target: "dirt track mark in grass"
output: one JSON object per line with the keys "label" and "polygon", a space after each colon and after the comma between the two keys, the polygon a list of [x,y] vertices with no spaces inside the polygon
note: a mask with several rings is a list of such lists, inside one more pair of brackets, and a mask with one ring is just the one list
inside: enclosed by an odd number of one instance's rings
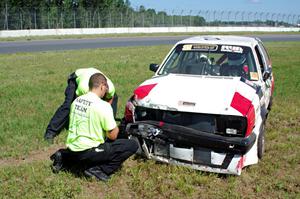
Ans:
{"label": "dirt track mark in grass", "polygon": [[37,151],[33,151],[28,155],[17,158],[10,158],[0,159],[0,167],[15,166],[19,166],[25,164],[31,163],[35,161],[43,161],[49,159],[50,155],[52,154],[58,149],[64,147],[61,145],[51,145],[53,146],[43,148],[43,149]]}

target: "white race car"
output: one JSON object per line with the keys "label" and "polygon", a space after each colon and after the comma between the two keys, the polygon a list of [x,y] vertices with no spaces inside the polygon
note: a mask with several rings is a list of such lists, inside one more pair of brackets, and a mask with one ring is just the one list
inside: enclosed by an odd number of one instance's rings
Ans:
{"label": "white race car", "polygon": [[132,139],[136,139],[140,146],[138,152],[150,159],[172,164],[188,166],[195,169],[212,172],[240,175],[243,167],[258,163],[264,152],[264,136],[265,124],[272,102],[272,95],[274,88],[274,79],[272,73],[271,61],[265,48],[258,38],[230,36],[199,36],[186,39],[177,43],[168,54],[160,66],[156,64],[150,64],[150,69],[156,73],[152,78],[145,81],[134,90],[134,94],[126,104],[125,117],[126,132]]}

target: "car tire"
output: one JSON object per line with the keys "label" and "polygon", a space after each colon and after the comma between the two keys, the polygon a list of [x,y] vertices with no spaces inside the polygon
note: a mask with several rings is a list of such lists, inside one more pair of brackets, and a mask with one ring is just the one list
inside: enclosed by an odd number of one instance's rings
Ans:
{"label": "car tire", "polygon": [[262,123],[261,130],[260,128],[260,133],[258,138],[257,149],[257,154],[259,159],[262,159],[263,156],[265,151],[265,123]]}
{"label": "car tire", "polygon": [[273,96],[271,96],[270,101],[268,107],[269,112],[270,111],[272,107],[273,103]]}

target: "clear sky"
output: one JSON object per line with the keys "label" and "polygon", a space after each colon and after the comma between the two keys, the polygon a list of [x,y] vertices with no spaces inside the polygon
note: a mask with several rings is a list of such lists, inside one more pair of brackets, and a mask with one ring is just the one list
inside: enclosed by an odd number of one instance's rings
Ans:
{"label": "clear sky", "polygon": [[287,14],[300,15],[300,0],[130,0],[132,8],[137,8],[141,5],[143,5],[147,8],[153,8],[158,11],[165,11],[169,13],[180,13],[183,9],[185,13],[191,12],[196,13],[200,10],[234,11],[257,12],[263,12],[278,13]]}

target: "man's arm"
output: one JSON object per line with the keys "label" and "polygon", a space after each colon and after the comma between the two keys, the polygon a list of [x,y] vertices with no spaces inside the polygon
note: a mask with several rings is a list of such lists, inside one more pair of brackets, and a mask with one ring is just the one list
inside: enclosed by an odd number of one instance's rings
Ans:
{"label": "man's arm", "polygon": [[111,105],[113,101],[113,98],[115,97],[109,98],[108,99],[106,94],[103,98],[103,100],[107,102]]}
{"label": "man's arm", "polygon": [[117,137],[119,132],[119,128],[116,126],[115,128],[109,131],[107,131],[106,136],[111,140],[115,140]]}

